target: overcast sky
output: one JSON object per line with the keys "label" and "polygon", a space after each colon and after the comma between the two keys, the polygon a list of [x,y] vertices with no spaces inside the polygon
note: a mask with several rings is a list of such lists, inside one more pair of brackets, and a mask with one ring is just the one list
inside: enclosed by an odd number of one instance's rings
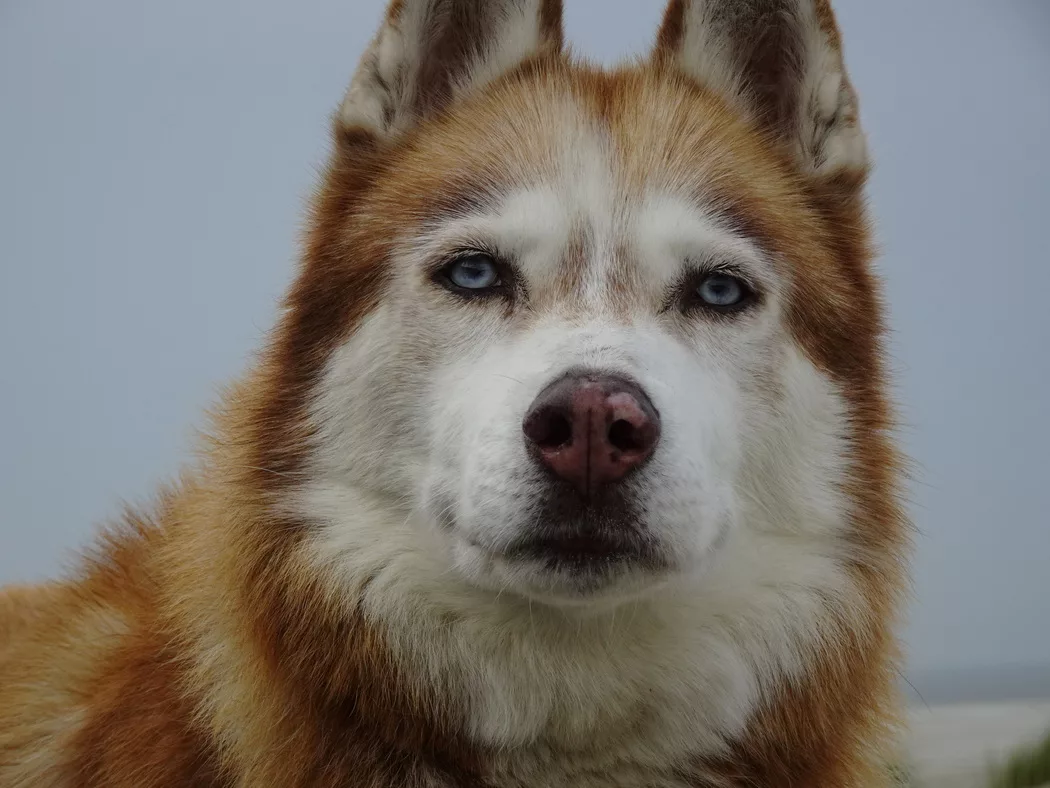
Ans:
{"label": "overcast sky", "polygon": [[[274,303],[289,280],[303,204],[326,150],[327,121],[381,12],[380,0],[92,0],[0,0],[0,583],[52,575],[124,499],[140,502],[186,458],[194,427],[219,384],[242,368],[274,316]],[[871,190],[892,311],[893,352],[908,449],[917,463],[912,507],[919,530],[914,606],[906,632],[912,675],[955,669],[1050,665],[1050,397],[1050,152],[1050,5],[1043,0],[837,0],[849,62],[877,163]],[[608,61],[643,49],[656,29],[659,4],[622,0],[567,0],[567,30],[580,52]]]}

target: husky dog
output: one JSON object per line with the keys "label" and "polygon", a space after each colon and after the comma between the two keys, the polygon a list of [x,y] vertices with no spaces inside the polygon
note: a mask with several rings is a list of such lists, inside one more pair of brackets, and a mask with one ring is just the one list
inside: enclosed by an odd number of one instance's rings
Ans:
{"label": "husky dog", "polygon": [[298,277],[259,363],[226,393],[198,462],[154,504],[107,529],[78,572],[58,583],[7,590],[0,598],[0,783],[7,788],[307,788],[670,788],[730,786],[829,788],[884,786],[895,713],[895,618],[904,584],[907,536],[882,350],[883,320],[862,193],[870,161],[828,0],[671,0],[649,56],[609,71],[578,61],[565,51],[559,0],[393,0],[335,117],[331,158],[313,203]]}

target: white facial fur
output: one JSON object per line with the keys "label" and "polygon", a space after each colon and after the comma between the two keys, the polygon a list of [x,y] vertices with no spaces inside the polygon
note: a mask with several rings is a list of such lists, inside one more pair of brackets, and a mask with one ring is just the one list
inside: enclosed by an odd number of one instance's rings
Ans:
{"label": "white facial fur", "polygon": [[[440,530],[450,563],[472,582],[499,592],[506,589],[548,601],[577,601],[576,579],[503,556],[506,549],[539,528],[536,510],[550,490],[546,473],[528,453],[521,425],[531,403],[544,387],[570,369],[581,367],[629,377],[648,393],[663,422],[662,440],[650,461],[624,482],[654,548],[668,563],[665,573],[625,572],[602,591],[638,590],[674,575],[701,570],[739,515],[737,481],[742,457],[776,392],[771,367],[787,350],[779,321],[779,282],[772,265],[750,241],[726,229],[698,206],[666,193],[631,197],[618,188],[613,165],[598,137],[574,141],[563,181],[517,189],[489,208],[410,232],[400,243],[391,298],[350,346],[317,403],[327,445],[319,448],[320,471],[354,482],[409,492],[409,508]],[[465,302],[431,282],[428,271],[452,250],[472,246],[496,251],[513,265],[529,294],[513,304]],[[733,264],[762,290],[761,304],[738,316],[686,315],[668,303],[690,269],[713,262]],[[571,264],[581,269],[576,281],[566,286],[563,269]],[[617,286],[636,305],[617,311]],[[382,446],[383,458],[362,458],[363,447]],[[615,284],[629,270],[632,285]],[[582,259],[567,261],[574,248]]]}
{"label": "white facial fur", "polygon": [[[703,207],[672,193],[629,194],[616,182],[615,163],[597,138],[584,146],[576,139],[562,177],[513,191],[485,210],[423,227],[408,226],[392,262],[394,275],[387,297],[334,356],[316,395],[313,471],[293,507],[319,526],[307,557],[388,633],[393,648],[425,686],[446,686],[466,707],[465,725],[480,740],[503,747],[537,743],[586,751],[591,738],[623,737],[624,756],[654,763],[690,751],[711,751],[741,730],[764,688],[795,673],[829,626],[828,598],[848,603],[854,593],[843,567],[844,407],[830,382],[798,351],[781,320],[782,272],[747,239],[725,228]],[[521,422],[536,393],[566,369],[580,364],[630,375],[647,391],[663,418],[663,437],[652,459],[630,481],[650,532],[671,563],[663,573],[628,572],[571,608],[581,597],[564,578],[499,558],[499,549],[536,524],[528,511],[545,489],[541,474],[524,450]],[[496,249],[514,264],[529,287],[529,304],[465,303],[436,286],[427,273],[436,258],[466,242]],[[687,265],[714,258],[734,264],[757,284],[764,296],[754,311],[727,319],[683,315],[662,306]],[[583,250],[583,273],[572,293],[558,273],[574,242]],[[634,270],[626,303],[613,286],[617,265]]]}
{"label": "white facial fur", "polygon": [[[510,250],[539,302],[550,301],[550,308],[539,307],[528,328],[478,331],[465,323],[455,350],[434,377],[430,439],[431,462],[423,482],[423,505],[431,516],[447,512],[453,564],[474,582],[499,590],[510,589],[546,599],[576,595],[572,580],[501,558],[501,551],[536,528],[534,505],[549,490],[544,470],[527,454],[521,423],[536,394],[568,369],[581,367],[624,375],[640,383],[663,418],[663,438],[651,461],[626,482],[644,513],[644,525],[675,573],[689,574],[701,568],[711,548],[731,526],[738,508],[734,484],[741,460],[740,414],[747,411],[753,381],[740,379],[739,355],[770,332],[769,314],[744,317],[737,326],[716,319],[681,331],[683,321],[674,310],[662,312],[663,302],[682,276],[686,261],[732,254],[735,261],[758,268],[763,265],[754,250],[685,206],[665,199],[645,199],[625,216],[589,215],[596,207],[583,201],[587,193],[599,192],[585,184],[549,193],[524,192],[511,197],[494,216],[473,218],[443,229],[453,237],[482,237],[497,248]],[[611,279],[617,240],[636,248],[638,273],[646,291],[639,314],[617,315],[612,309]],[[551,293],[554,270],[565,257],[573,230],[590,228],[584,275],[575,295]],[[619,590],[664,578],[640,578],[627,573]]]}

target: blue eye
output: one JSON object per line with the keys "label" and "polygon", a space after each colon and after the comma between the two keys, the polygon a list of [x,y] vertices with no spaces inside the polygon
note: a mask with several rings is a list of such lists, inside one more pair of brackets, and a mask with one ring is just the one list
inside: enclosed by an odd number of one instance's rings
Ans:
{"label": "blue eye", "polygon": [[499,267],[495,261],[487,255],[479,253],[475,253],[458,258],[444,269],[443,273],[448,282],[457,288],[465,290],[480,291],[495,288],[502,284]]}
{"label": "blue eye", "polygon": [[704,305],[720,309],[729,309],[742,305],[752,293],[744,282],[736,277],[723,273],[714,273],[705,277],[696,288],[696,294]]}

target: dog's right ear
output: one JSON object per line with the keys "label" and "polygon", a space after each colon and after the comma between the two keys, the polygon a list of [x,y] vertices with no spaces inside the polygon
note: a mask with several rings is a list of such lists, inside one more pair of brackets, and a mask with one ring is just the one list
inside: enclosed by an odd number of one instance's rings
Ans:
{"label": "dog's right ear", "polygon": [[337,117],[343,131],[368,133],[380,139],[393,138],[425,118],[442,112],[450,103],[483,86],[528,59],[544,54],[561,52],[563,44],[561,0],[392,0],[382,25],[362,59]]}

